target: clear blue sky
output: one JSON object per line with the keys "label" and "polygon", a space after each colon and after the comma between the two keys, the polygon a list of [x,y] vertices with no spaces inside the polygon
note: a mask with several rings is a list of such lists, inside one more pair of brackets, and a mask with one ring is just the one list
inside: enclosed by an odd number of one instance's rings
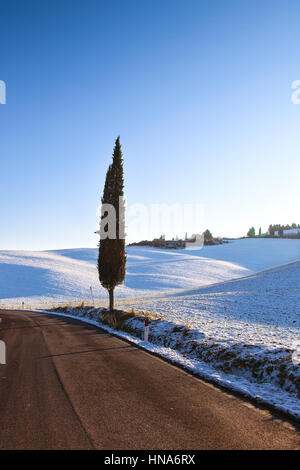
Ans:
{"label": "clear blue sky", "polygon": [[0,78],[7,84],[7,105],[0,105],[1,205],[1,222],[0,249],[47,249],[96,245],[97,211],[115,138],[120,134],[124,154],[127,203],[204,204],[204,223],[215,235],[242,236],[252,225],[266,229],[270,223],[300,223],[299,203],[300,145],[300,107],[291,103],[291,83],[300,78],[300,2],[295,0],[267,1],[133,0],[59,0],[0,0]]}

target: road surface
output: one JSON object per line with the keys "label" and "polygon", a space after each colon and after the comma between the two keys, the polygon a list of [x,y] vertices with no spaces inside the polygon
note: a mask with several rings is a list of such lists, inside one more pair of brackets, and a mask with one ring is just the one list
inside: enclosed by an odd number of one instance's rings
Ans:
{"label": "road surface", "polygon": [[223,391],[95,327],[71,319],[38,313],[19,311],[0,311],[0,340],[5,340],[7,351],[7,364],[0,366],[0,449],[124,449],[128,450],[141,449],[300,449],[299,433],[293,425],[280,419],[268,411],[257,408],[246,401]]}

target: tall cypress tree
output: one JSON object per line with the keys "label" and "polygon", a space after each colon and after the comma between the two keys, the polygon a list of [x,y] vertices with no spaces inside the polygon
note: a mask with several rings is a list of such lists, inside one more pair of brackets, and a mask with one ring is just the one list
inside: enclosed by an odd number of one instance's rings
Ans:
{"label": "tall cypress tree", "polygon": [[114,309],[114,291],[115,287],[124,281],[126,261],[125,246],[125,222],[123,196],[124,192],[123,160],[120,142],[120,137],[118,137],[115,143],[113,154],[113,160],[107,171],[106,178],[102,200],[102,204],[110,204],[115,210],[115,236],[108,237],[109,227],[107,221],[108,211],[102,210],[100,237],[98,263],[98,270],[100,283],[109,291],[109,306],[111,313]]}

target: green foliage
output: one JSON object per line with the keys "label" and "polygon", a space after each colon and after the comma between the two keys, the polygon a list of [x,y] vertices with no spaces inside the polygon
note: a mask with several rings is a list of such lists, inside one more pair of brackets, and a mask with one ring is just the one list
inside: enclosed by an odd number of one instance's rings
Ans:
{"label": "green foliage", "polygon": [[204,233],[204,237],[205,241],[209,241],[213,240],[213,237],[210,231],[207,229]]}
{"label": "green foliage", "polygon": [[275,224],[271,224],[268,229],[270,236],[274,236],[276,231],[278,234],[281,238],[284,234],[284,230],[297,229],[297,228],[300,229],[300,224],[292,223],[291,225],[287,224],[288,225]]}
{"label": "green foliage", "polygon": [[[110,310],[113,310],[113,292],[115,287],[123,282],[125,277],[126,267],[125,240],[122,236],[125,232],[125,223],[124,208],[122,200],[120,201],[124,194],[123,160],[119,136],[116,141],[113,156],[113,163],[108,167],[102,200],[102,204],[110,204],[115,208],[116,214],[116,238],[101,238],[99,245],[98,267],[99,279],[103,287],[109,290],[110,298]],[[103,233],[108,231],[108,226],[106,226],[104,219],[108,213],[104,213],[101,219],[101,228]]]}
{"label": "green foliage", "polygon": [[254,238],[255,236],[255,228],[253,227],[251,228],[250,228],[247,234],[247,237]]}

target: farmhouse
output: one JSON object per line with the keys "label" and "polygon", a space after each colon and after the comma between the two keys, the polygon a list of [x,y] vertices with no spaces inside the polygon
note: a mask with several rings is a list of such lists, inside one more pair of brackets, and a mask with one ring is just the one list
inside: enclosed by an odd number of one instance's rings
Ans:
{"label": "farmhouse", "polygon": [[[300,235],[300,228],[295,228],[291,229],[283,230],[283,236],[291,236]],[[275,231],[274,234],[274,236],[280,236],[279,233],[279,231]]]}
{"label": "farmhouse", "polygon": [[177,240],[166,240],[163,238],[159,238],[161,239],[157,239],[153,240],[153,246],[161,248],[173,249],[184,248],[186,247],[186,240],[181,240],[183,239]]}

